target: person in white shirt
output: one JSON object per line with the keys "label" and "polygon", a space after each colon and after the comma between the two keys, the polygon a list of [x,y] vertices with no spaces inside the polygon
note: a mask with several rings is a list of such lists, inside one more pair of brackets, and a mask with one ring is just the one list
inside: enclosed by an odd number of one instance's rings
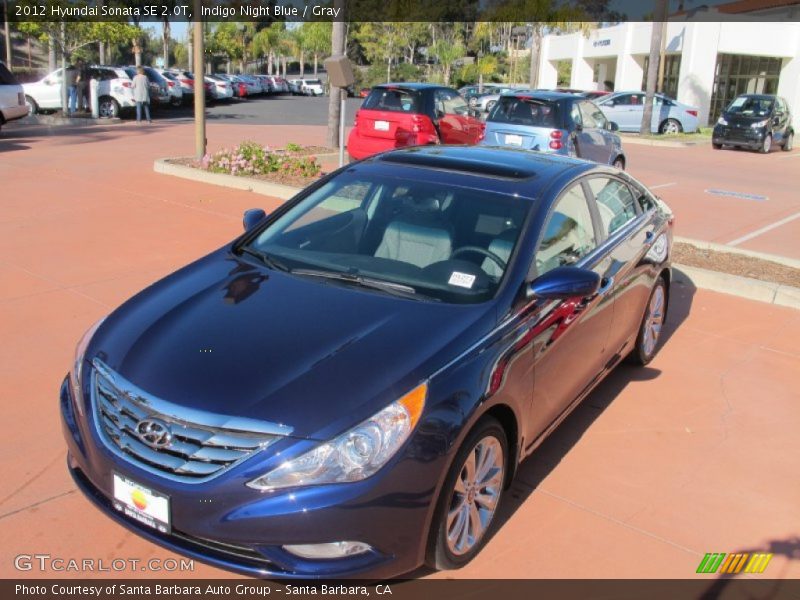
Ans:
{"label": "person in white shirt", "polygon": [[152,123],[151,119],[149,103],[149,81],[144,71],[144,67],[138,66],[136,74],[133,79],[133,94],[136,105],[136,112],[137,122],[141,122],[141,117],[142,107],[144,107],[145,115],[148,123]]}

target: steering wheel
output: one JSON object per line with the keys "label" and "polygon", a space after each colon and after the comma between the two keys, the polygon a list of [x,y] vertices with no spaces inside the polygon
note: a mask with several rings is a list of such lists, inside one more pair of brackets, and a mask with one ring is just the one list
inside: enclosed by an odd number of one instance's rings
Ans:
{"label": "steering wheel", "polygon": [[458,255],[471,252],[484,255],[498,265],[503,272],[508,262],[505,261],[496,254],[484,248],[477,246],[464,246],[459,248],[452,253],[450,259],[454,258]]}

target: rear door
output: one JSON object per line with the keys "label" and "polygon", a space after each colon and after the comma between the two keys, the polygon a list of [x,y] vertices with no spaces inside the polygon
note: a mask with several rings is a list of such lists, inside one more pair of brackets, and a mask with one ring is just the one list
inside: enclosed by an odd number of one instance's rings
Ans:
{"label": "rear door", "polygon": [[608,122],[602,111],[592,102],[588,100],[581,100],[576,102],[579,108],[582,119],[582,127],[576,132],[575,137],[577,141],[576,148],[579,157],[603,164],[610,164],[613,147],[613,141],[608,128]]}
{"label": "rear door", "polygon": [[655,210],[643,210],[643,203],[639,201],[640,191],[622,178],[610,175],[591,176],[587,181],[591,199],[596,207],[599,218],[599,232],[606,255],[610,258],[602,275],[605,281],[611,282],[612,288],[609,295],[613,302],[613,322],[607,342],[609,359],[613,363],[620,359],[630,349],[632,341],[638,330],[653,283],[650,265],[642,260],[653,241]]}
{"label": "rear door", "polygon": [[360,136],[391,140],[397,140],[400,145],[406,145],[413,134],[413,115],[421,113],[421,98],[419,93],[414,90],[396,87],[374,87],[364,102],[358,114],[358,129]]}

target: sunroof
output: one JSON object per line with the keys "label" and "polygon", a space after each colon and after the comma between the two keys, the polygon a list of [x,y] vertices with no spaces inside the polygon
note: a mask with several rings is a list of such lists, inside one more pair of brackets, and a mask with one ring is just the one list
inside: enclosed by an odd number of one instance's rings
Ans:
{"label": "sunroof", "polygon": [[495,177],[514,180],[521,180],[533,178],[538,174],[531,167],[525,168],[521,165],[503,164],[488,160],[484,161],[476,157],[464,158],[447,155],[440,155],[433,152],[403,152],[388,154],[380,157],[380,161],[398,164],[431,168],[460,172],[471,175]]}

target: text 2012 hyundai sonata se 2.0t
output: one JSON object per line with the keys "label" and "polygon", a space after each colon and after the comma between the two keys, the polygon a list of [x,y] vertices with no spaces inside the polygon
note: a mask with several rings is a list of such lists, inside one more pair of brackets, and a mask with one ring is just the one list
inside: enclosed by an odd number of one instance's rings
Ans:
{"label": "text 2012 hyundai sonata se 2.0t", "polygon": [[425,563],[442,569],[462,566],[480,550],[499,502],[518,464],[623,357],[646,364],[654,355],[667,308],[673,216],[665,205],[623,171],[570,158],[510,149],[432,146],[393,151],[346,167],[312,185],[270,215],[248,210],[242,237],[142,291],[86,333],[59,394],[71,470],[81,489],[104,511],[143,537],[190,556],[251,575],[278,577],[388,577],[403,574]]}

